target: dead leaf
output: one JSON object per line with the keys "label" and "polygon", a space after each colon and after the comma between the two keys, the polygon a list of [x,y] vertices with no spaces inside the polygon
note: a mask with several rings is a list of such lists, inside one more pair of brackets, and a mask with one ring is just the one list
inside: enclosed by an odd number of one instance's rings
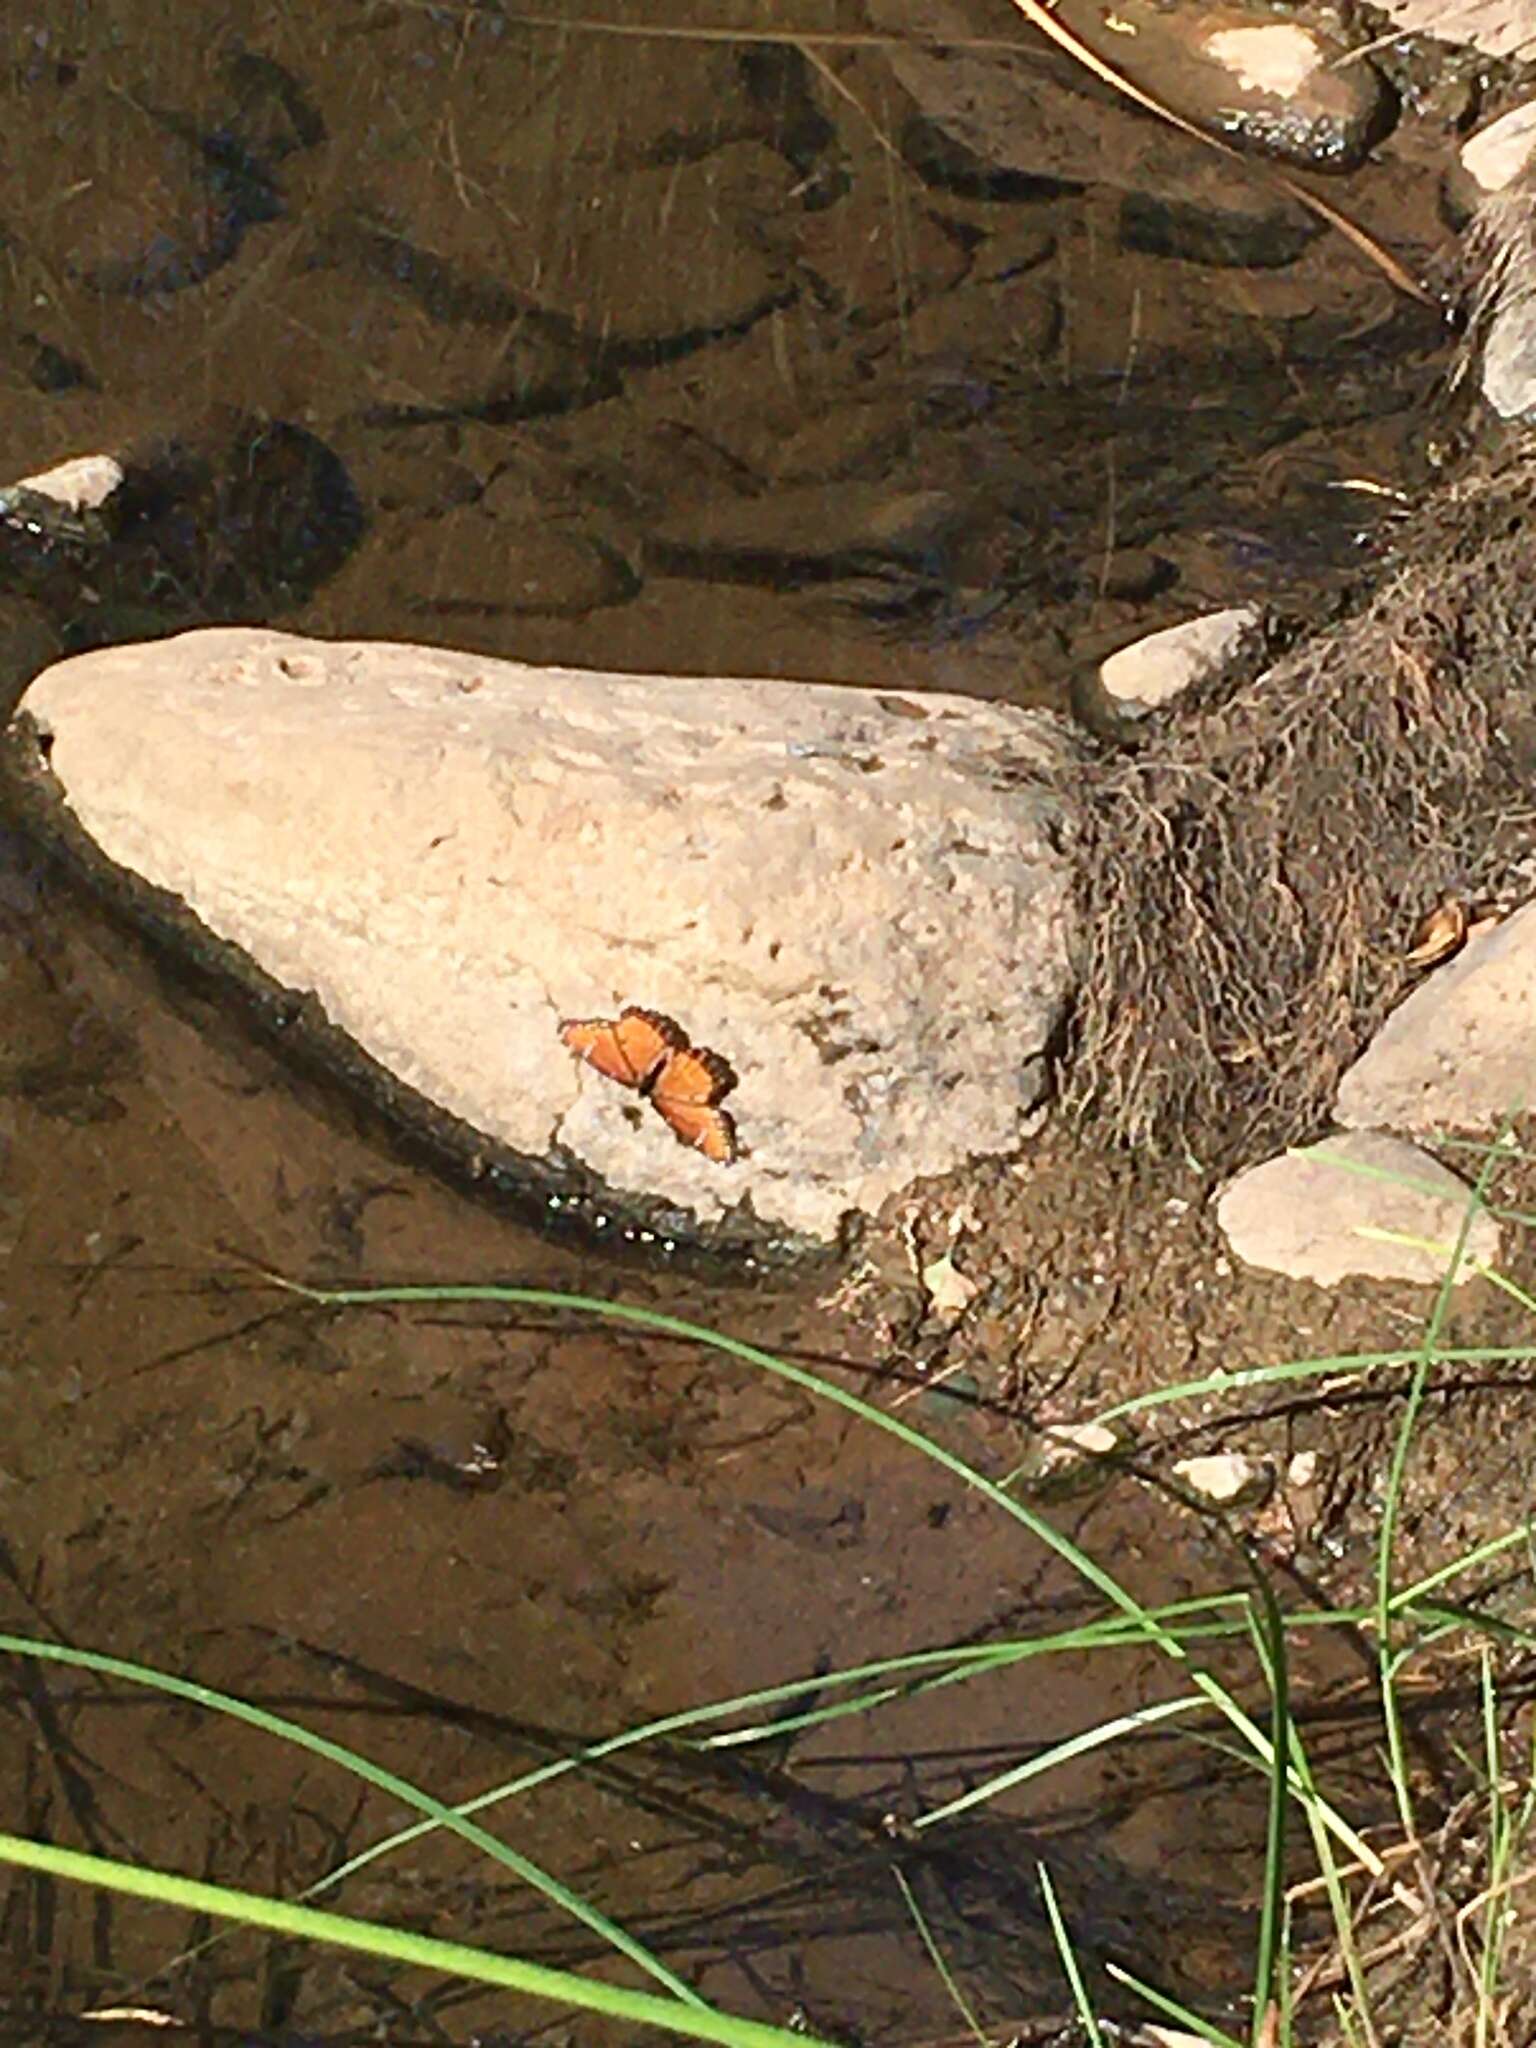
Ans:
{"label": "dead leaf", "polygon": [[941,1315],[957,1316],[963,1312],[978,1292],[978,1284],[959,1271],[950,1253],[946,1252],[923,1268],[921,1274],[922,1283],[929,1296],[932,1308]]}
{"label": "dead leaf", "polygon": [[1451,957],[1460,950],[1466,939],[1469,921],[1466,906],[1459,898],[1447,893],[1420,921],[1414,930],[1405,960],[1407,965],[1419,967],[1434,966]]}

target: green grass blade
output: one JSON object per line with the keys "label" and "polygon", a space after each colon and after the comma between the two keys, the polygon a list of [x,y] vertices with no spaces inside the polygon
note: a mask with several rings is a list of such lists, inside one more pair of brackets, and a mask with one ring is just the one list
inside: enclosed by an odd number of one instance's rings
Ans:
{"label": "green grass blade", "polygon": [[1070,1936],[1060,1909],[1048,1868],[1043,1861],[1036,1865],[1047,1917],[1069,1986],[1077,2013],[1088,2043],[1093,2044],[1102,2041],[1102,2033],[1096,2020]]}
{"label": "green grass blade", "polygon": [[[1370,2015],[1370,2004],[1349,1901],[1329,1837],[1310,1807],[1303,1807],[1329,1904],[1340,1951],[1358,2012],[1368,2039],[1374,2043],[1374,2029]],[[1293,1718],[1288,1731],[1292,1769],[1310,1784],[1312,1776],[1301,1733]],[[1356,2038],[1353,2024],[1347,2021],[1347,2010],[1340,2002],[1341,2027],[1346,2027],[1350,2041]]]}
{"label": "green grass blade", "polygon": [[[1009,1644],[959,1646],[908,1654],[793,1681],[664,1716],[589,1745],[493,1787],[451,1809],[465,1818],[634,1746],[690,1732],[714,1720],[775,1705],[829,1687],[915,1674],[915,1682],[888,1687],[845,1704],[850,1711],[891,1698],[910,1698],[919,1685],[956,1682],[1047,1654],[1141,1643],[1143,1635],[1118,1614],[1101,1622],[1074,1626],[1047,1637]],[[440,1823],[428,1818],[388,1835],[335,1868],[298,1896],[307,1899],[344,1880],[379,1857],[432,1833]],[[732,1747],[736,1742],[766,1740],[841,1711],[831,1707],[822,1713],[767,1721],[749,1728],[700,1739],[699,1748]],[[1174,1629],[1186,1618],[1246,1603],[1246,1594],[1190,1597],[1155,1611]],[[1244,1623],[1208,1625],[1223,1636],[1237,1632]],[[962,1669],[942,1669],[939,1677],[922,1680],[933,1668],[959,1665]]]}
{"label": "green grass blade", "polygon": [[1105,1966],[1107,1973],[1133,1990],[1153,2008],[1185,2029],[1214,2044],[1216,2048],[1244,2048],[1234,2037],[1147,1984],[1119,1965],[1109,1961]]}
{"label": "green grass blade", "polygon": [[1389,1605],[1394,1613],[1418,1604],[1426,1594],[1467,1570],[1472,1569],[1508,1549],[1532,1541],[1532,1523],[1526,1523],[1495,1538],[1486,1540],[1463,1555],[1411,1585],[1390,1595]]}
{"label": "green grass blade", "polygon": [[[1431,1371],[1440,1358],[1439,1342],[1450,1308],[1468,1237],[1499,1161],[1492,1149],[1485,1158],[1462,1215],[1460,1227],[1433,1304],[1410,1383],[1389,1466],[1378,1533],[1376,1580],[1376,1645],[1380,1692],[1386,1732],[1390,1777],[1404,1834],[1411,1839],[1416,1833],[1405,1739],[1394,1677],[1392,1575],[1398,1518],[1410,1451]],[[1511,1127],[1506,1119],[1501,1136]]]}
{"label": "green grass blade", "polygon": [[174,1907],[194,1915],[234,1919],[275,1934],[337,1946],[395,1963],[442,1972],[699,2040],[723,2044],[723,2048],[807,2048],[808,2035],[730,2016],[705,2005],[607,1984],[458,1943],[353,1918],[1,1833],[0,1862]]}
{"label": "green grass blade", "polygon": [[948,1820],[1070,1760],[1158,1722],[1210,1706],[1204,1694],[1198,1693],[1137,1709],[1078,1734],[972,1788],[943,1805],[925,1812],[910,1824],[919,1830]]}
{"label": "green grass blade", "polygon": [[1283,1619],[1268,1577],[1254,1566],[1259,1602],[1253,1621],[1269,1680],[1271,1703],[1271,1734],[1276,1760],[1270,1774],[1263,1891],[1255,1964],[1252,2033],[1253,2048],[1261,2048],[1262,2032],[1275,1997],[1280,1935],[1284,1912],[1286,1829],[1290,1800],[1281,1758],[1288,1758],[1290,1725],[1288,1653]]}
{"label": "green grass blade", "polygon": [[68,1646],[0,1633],[0,1651],[36,1660],[55,1662],[126,1680],[237,1719],[342,1767],[403,1803],[425,1813],[512,1872],[633,1962],[685,2003],[703,2009],[705,2003],[696,1992],[625,1931],[538,1866],[421,1789],[350,1750],[300,1725],[231,1695],[126,1660]]}
{"label": "green grass blade", "polygon": [[[1095,1412],[1091,1420],[1104,1424],[1167,1405],[1268,1384],[1275,1384],[1327,1375],[1362,1373],[1382,1368],[1405,1371],[1418,1364],[1422,1347],[1406,1350],[1335,1354],[1235,1370],[1218,1369],[1200,1378],[1164,1386]],[[1436,1353],[1441,1364],[1476,1364],[1528,1362],[1536,1355],[1536,1343],[1512,1346],[1445,1348]]]}
{"label": "green grass blade", "polygon": [[931,1961],[946,1991],[967,2029],[980,2048],[990,2048],[989,2039],[948,1965],[902,1869],[898,1864],[892,1867],[894,1876],[910,1915]]}

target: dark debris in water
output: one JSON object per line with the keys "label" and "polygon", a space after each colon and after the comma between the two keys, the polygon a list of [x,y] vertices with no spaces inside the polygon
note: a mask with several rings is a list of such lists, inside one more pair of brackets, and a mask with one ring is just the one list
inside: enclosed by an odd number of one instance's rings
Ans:
{"label": "dark debris in water", "polygon": [[12,488],[0,498],[0,592],[27,598],[52,620],[64,648],[75,649],[167,633],[208,621],[260,621],[299,605],[341,567],[362,539],[366,518],[345,466],[321,438],[294,424],[229,412],[215,413],[195,429],[126,453],[123,481],[99,510],[75,512],[36,492]]}

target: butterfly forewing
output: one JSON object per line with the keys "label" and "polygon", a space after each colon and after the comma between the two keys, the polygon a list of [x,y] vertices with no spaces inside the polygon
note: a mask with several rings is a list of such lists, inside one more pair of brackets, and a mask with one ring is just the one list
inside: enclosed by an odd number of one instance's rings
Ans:
{"label": "butterfly forewing", "polygon": [[560,1026],[561,1042],[606,1078],[647,1093],[673,1054],[688,1045],[686,1034],[671,1020],[654,1012],[631,1006],[622,1011],[617,1019],[568,1020]]}

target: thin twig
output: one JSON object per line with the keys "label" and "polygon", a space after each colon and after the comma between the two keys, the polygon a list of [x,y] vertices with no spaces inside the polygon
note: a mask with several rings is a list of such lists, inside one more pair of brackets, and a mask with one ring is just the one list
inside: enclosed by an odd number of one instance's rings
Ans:
{"label": "thin twig", "polygon": [[1275,168],[1256,166],[1244,152],[1170,108],[1104,60],[1038,0],[1012,0],[1024,18],[1103,81],[1173,127],[1228,158],[1260,171],[1265,178],[1342,234],[1401,291],[1426,305],[1440,309],[1439,299],[1358,224],[1334,206]]}

